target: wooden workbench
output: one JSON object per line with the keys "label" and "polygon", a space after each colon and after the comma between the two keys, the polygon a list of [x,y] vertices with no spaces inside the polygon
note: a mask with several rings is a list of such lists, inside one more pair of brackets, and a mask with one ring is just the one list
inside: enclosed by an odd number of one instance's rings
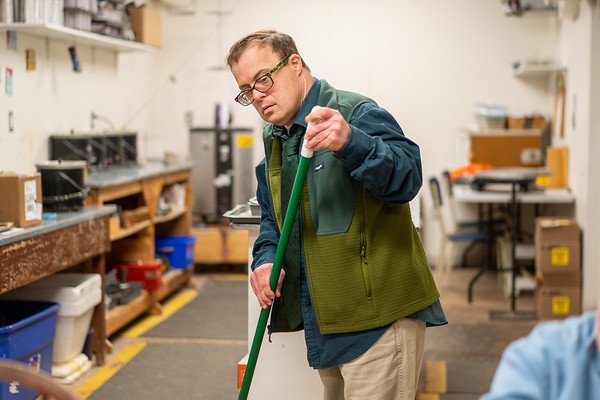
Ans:
{"label": "wooden workbench", "polygon": [[[56,220],[44,221],[41,225],[20,229],[14,229],[0,236],[0,294],[20,287],[45,277],[83,263],[89,272],[98,273],[104,278],[105,266],[105,254],[110,251],[108,220],[110,214],[116,211],[116,206],[105,206],[101,207],[87,207],[81,211],[58,213]],[[105,306],[103,300],[95,308],[92,320],[92,325],[94,329],[93,348],[98,366],[104,364],[105,348]],[[101,292],[104,296],[104,287]]]}

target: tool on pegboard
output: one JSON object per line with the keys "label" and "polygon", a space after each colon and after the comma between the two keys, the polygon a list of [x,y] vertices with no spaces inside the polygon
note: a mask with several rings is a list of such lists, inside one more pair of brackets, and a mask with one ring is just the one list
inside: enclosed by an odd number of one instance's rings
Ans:
{"label": "tool on pegboard", "polygon": [[31,48],[29,48],[25,50],[26,65],[26,71],[28,72],[32,72],[36,70],[37,69],[36,56],[35,50]]}
{"label": "tool on pegboard", "polygon": [[81,67],[79,61],[77,57],[76,48],[72,46],[68,48],[71,60],[73,72],[81,72]]}
{"label": "tool on pegboard", "polygon": [[16,50],[17,48],[17,35],[16,31],[7,31],[6,34],[6,40],[7,48],[12,50]]}

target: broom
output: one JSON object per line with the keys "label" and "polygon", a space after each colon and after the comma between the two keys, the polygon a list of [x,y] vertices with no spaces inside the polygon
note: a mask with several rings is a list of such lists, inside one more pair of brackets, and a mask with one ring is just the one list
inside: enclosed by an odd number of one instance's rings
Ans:
{"label": "broom", "polygon": [[[293,185],[288,207],[286,212],[280,237],[277,247],[274,261],[272,271],[270,275],[270,289],[275,292],[282,265],[285,252],[296,217],[298,208],[309,164],[310,159],[313,155],[313,151],[306,148],[303,142],[299,164]],[[237,400],[243,400],[247,399],[248,394],[262,343],[270,311],[271,306],[261,309],[261,310],[250,352],[239,395]],[[307,130],[311,127],[312,123],[308,123]]]}

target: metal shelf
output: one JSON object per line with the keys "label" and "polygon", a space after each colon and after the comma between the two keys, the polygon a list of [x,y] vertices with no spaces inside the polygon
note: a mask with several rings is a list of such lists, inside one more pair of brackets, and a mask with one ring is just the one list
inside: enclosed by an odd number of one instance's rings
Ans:
{"label": "metal shelf", "polygon": [[533,66],[524,65],[512,70],[515,77],[527,78],[542,77],[550,76],[557,72],[561,72],[566,71],[564,67],[555,66],[551,65],[547,65]]}
{"label": "metal shelf", "polygon": [[135,51],[157,51],[159,48],[137,42],[121,39],[111,37],[94,33],[52,24],[9,23],[0,23],[0,31],[14,31],[29,35],[61,41],[70,45],[74,45],[78,44],[101,48],[114,50],[118,52]]}

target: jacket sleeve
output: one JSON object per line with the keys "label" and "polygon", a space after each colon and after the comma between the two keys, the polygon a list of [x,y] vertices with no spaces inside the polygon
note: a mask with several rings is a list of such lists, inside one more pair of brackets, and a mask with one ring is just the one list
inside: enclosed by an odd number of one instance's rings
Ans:
{"label": "jacket sleeve", "polygon": [[349,170],[352,177],[358,180],[375,196],[389,205],[403,204],[413,199],[418,192],[422,184],[422,171],[419,147],[405,136],[400,126],[389,112],[373,103],[364,103],[356,109],[349,123],[351,130],[350,138],[345,147],[339,150],[336,154]]}
{"label": "jacket sleeve", "polygon": [[256,166],[255,170],[257,181],[257,197],[261,210],[260,232],[254,244],[252,252],[253,258],[251,269],[253,270],[265,263],[271,263],[274,261],[277,244],[279,240],[279,233],[275,219],[273,215],[273,209],[266,179],[266,163],[264,159]]}

